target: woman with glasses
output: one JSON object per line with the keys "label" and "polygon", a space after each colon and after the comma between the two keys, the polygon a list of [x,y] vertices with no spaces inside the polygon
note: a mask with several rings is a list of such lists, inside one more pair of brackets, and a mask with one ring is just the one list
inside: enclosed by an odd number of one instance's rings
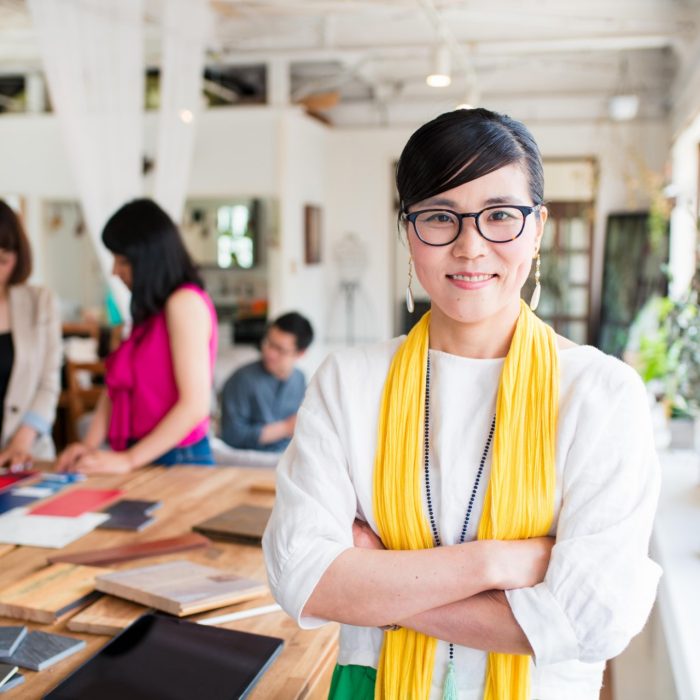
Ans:
{"label": "woman with glasses", "polygon": [[[126,473],[152,463],[168,467],[179,464],[214,465],[208,437],[212,379],[217,346],[217,324],[215,310],[176,226],[167,213],[151,200],[139,199],[125,204],[109,219],[102,233],[103,242],[114,255],[114,272],[131,291],[132,330],[130,335],[106,361],[105,390],[102,394],[84,441],[68,446],[59,457],[56,468],[60,471],[77,471],[87,473]],[[111,450],[101,449],[106,439]]]}
{"label": "woman with glasses", "polygon": [[[481,108],[445,113],[414,132],[396,167],[401,221],[410,252],[407,304],[411,311],[413,270],[431,299],[431,309],[406,336],[372,347],[334,353],[317,372],[299,412],[294,439],[279,465],[276,503],[264,542],[269,578],[276,599],[305,628],[332,620],[342,622],[339,655],[330,698],[597,700],[605,661],[620,653],[644,624],[654,599],[660,569],[646,555],[658,490],[658,471],[644,387],[633,369],[589,346],[578,346],[556,334],[533,313],[539,298],[539,252],[547,216],[540,151],[522,123]],[[534,261],[537,286],[529,306],[519,298]]]}

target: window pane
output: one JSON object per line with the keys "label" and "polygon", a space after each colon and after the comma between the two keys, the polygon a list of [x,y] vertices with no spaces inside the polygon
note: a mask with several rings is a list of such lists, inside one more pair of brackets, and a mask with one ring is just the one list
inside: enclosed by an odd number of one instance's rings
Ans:
{"label": "window pane", "polygon": [[588,317],[588,289],[584,287],[570,287],[567,291],[567,302],[566,315]]}
{"label": "window pane", "polygon": [[565,279],[566,283],[588,284],[589,280],[589,258],[588,254],[569,254],[563,262],[563,266],[566,274]]}
{"label": "window pane", "polygon": [[567,324],[562,333],[571,340],[579,344],[586,344],[587,340],[587,325],[585,321],[572,321]]}
{"label": "window pane", "polygon": [[588,225],[585,219],[581,217],[567,219],[563,222],[562,231],[563,236],[562,246],[568,249],[588,250],[589,246],[589,230]]}

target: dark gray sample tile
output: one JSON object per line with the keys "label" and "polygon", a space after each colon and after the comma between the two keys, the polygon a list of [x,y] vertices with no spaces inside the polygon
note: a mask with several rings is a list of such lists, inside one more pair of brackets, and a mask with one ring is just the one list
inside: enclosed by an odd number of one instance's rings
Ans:
{"label": "dark gray sample tile", "polygon": [[27,628],[24,626],[0,626],[0,657],[9,657],[16,651],[20,643],[25,637],[27,633]]}
{"label": "dark gray sample tile", "polygon": [[86,644],[84,640],[38,631],[33,631],[28,633],[16,652],[10,658],[0,658],[0,660],[25,668],[36,671],[42,670],[84,648]]}

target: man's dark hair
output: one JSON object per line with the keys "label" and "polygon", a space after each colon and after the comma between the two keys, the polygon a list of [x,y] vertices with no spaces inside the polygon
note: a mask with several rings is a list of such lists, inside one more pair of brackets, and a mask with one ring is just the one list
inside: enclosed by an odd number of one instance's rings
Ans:
{"label": "man's dark hair", "polygon": [[297,350],[301,352],[307,349],[313,340],[313,329],[311,323],[303,316],[296,312],[290,312],[280,316],[270,324],[270,327],[275,327],[284,332],[294,334],[296,341]]}
{"label": "man's dark hair", "polygon": [[8,204],[0,199],[0,248],[9,251],[16,253],[16,264],[8,281],[9,285],[21,284],[27,280],[32,270],[32,258],[30,245],[21,221],[19,217]]}
{"label": "man's dark hair", "polygon": [[136,199],[122,206],[107,222],[102,233],[102,241],[111,252],[126,257],[131,266],[133,275],[131,309],[134,324],[139,324],[162,310],[169,296],[183,284],[188,282],[204,289],[204,284],[183,242],[177,227],[170,217],[160,206],[150,199]]}

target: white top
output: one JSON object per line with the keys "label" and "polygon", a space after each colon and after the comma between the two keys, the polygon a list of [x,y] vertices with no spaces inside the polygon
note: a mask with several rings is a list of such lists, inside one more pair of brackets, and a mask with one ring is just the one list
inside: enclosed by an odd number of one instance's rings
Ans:
{"label": "white top", "polygon": [[[507,598],[536,655],[532,668],[532,697],[538,700],[598,700],[604,660],[619,654],[644,624],[654,600],[661,569],[646,556],[659,489],[659,473],[644,386],[636,373],[628,366],[588,345],[560,351],[560,407],[556,454],[557,474],[554,523],[551,532],[557,538],[545,581],[535,587],[508,591]],[[390,362],[401,338],[383,344],[337,352],[325,361],[310,384],[298,417],[293,440],[278,466],[276,504],[263,541],[270,585],[276,600],[304,628],[322,625],[323,620],[301,616],[301,611],[326,568],[342,551],[353,546],[351,526],[357,514],[377,531],[372,505],[372,480],[380,399]],[[443,544],[456,544],[492,418],[503,359],[469,359],[431,350],[431,493]],[[338,663],[376,666],[383,635],[380,629],[342,625]],[[460,700],[476,700],[482,697],[486,653],[456,645],[455,658]],[[438,642],[431,698],[440,698],[449,644]],[[474,540],[490,470],[489,454],[466,539]]]}

